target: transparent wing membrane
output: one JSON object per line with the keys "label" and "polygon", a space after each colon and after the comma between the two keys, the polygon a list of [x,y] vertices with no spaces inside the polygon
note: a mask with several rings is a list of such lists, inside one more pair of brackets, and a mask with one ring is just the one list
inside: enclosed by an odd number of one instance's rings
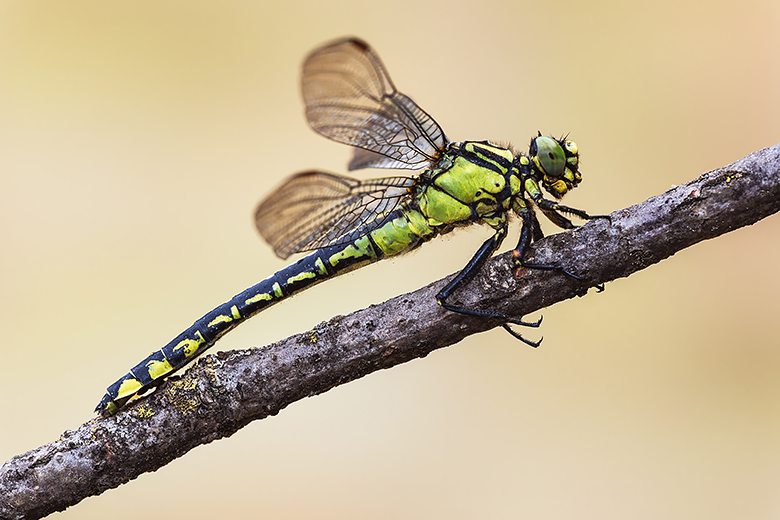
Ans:
{"label": "transparent wing membrane", "polygon": [[363,40],[351,38],[332,43],[316,50],[307,57],[303,67],[302,88],[307,118],[311,127],[325,137],[370,151],[372,155],[357,154],[350,164],[350,169],[373,167],[378,168],[421,169],[435,161],[449,143],[440,126],[423,110],[408,97],[397,91],[379,58]]}
{"label": "transparent wing membrane", "polygon": [[361,181],[348,177],[320,171],[307,171],[294,176],[260,202],[255,214],[255,223],[261,235],[272,247],[277,257],[286,258],[295,253],[313,250],[328,246],[348,243],[383,223],[386,217],[410,197],[415,180],[408,177],[393,177]]}

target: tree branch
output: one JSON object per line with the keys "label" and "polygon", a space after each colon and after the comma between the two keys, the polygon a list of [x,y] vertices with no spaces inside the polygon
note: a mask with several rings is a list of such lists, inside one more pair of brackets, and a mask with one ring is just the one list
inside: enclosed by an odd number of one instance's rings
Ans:
{"label": "tree branch", "polygon": [[[0,519],[40,518],[159,468],[197,446],[231,435],[250,422],[275,414],[294,401],[317,394],[380,369],[388,368],[457,342],[467,336],[498,326],[498,322],[447,312],[436,304],[435,295],[447,279],[346,316],[337,316],[311,330],[265,347],[203,356],[184,376],[169,379],[157,391],[110,418],[94,418],[53,442],[8,460],[0,469]],[[597,219],[571,232],[558,234],[537,242],[530,252],[534,262],[561,265],[585,278],[581,283],[555,272],[521,269],[514,273],[507,254],[496,256],[453,300],[467,306],[496,309],[508,315],[523,315],[586,292],[587,288],[632,274],[696,243],[758,221],[780,210],[780,145],[774,145],[632,207],[613,212],[611,221]]]}

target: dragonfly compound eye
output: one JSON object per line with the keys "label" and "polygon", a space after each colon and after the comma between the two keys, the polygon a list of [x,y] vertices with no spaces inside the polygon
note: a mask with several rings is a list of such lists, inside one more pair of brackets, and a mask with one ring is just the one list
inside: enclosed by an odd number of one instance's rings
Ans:
{"label": "dragonfly compound eye", "polygon": [[566,163],[566,155],[560,144],[555,140],[546,136],[538,136],[535,140],[537,152],[535,157],[537,164],[544,174],[549,177],[559,177],[563,174]]}

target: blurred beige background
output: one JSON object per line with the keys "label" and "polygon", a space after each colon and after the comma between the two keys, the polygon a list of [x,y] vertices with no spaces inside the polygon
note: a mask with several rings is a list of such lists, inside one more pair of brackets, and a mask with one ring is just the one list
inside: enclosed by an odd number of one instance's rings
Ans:
{"label": "blurred beige background", "polygon": [[[566,203],[603,214],[641,201],[780,140],[780,4],[775,0],[735,2],[656,1],[302,2],[219,1],[5,1],[0,4],[0,359],[0,460],[36,447],[89,419],[106,386],[213,307],[284,265],[257,236],[250,219],[256,202],[290,173],[315,166],[343,173],[351,150],[315,135],[305,124],[297,84],[304,54],[325,41],[347,34],[362,36],[378,50],[397,85],[436,118],[451,140],[492,139],[524,146],[535,132],[572,135],[582,149],[584,182]],[[57,518],[136,519],[140,517],[376,519],[625,519],[767,519],[780,517],[780,342],[776,326],[780,289],[780,216],[696,246],[650,269],[544,311],[543,346],[534,351],[497,329],[415,361],[307,399],[224,440],[197,449],[160,470],[81,503]],[[220,342],[218,350],[264,345],[327,319],[409,291],[461,268],[490,231],[477,228],[428,245],[410,256],[370,267],[313,289],[258,316]]]}

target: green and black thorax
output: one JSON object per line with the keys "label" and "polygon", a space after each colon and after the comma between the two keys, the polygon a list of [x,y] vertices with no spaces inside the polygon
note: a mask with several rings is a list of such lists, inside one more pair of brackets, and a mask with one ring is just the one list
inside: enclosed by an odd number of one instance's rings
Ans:
{"label": "green and black thorax", "polygon": [[540,185],[558,199],[580,182],[578,150],[574,142],[539,136],[532,140],[529,155],[520,154],[486,141],[467,141],[449,144],[446,151],[431,169],[424,172],[417,178],[412,194],[413,207],[423,213],[439,233],[444,233],[457,226],[477,222],[484,222],[496,229],[506,224],[510,210],[521,216],[529,209],[527,197],[532,200],[539,201],[543,199]]}

